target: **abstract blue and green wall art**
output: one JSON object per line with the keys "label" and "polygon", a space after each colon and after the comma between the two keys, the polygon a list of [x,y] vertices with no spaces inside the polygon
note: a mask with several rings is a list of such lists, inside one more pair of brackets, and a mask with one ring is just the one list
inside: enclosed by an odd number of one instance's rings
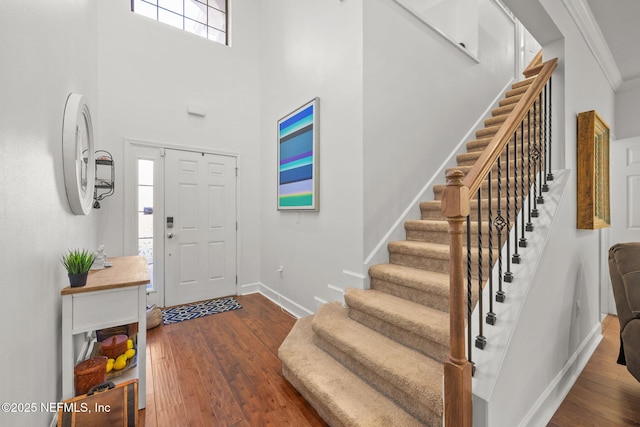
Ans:
{"label": "abstract blue and green wall art", "polygon": [[278,185],[277,204],[278,210],[318,210],[318,182],[318,115],[319,99],[315,98],[309,102],[278,121]]}

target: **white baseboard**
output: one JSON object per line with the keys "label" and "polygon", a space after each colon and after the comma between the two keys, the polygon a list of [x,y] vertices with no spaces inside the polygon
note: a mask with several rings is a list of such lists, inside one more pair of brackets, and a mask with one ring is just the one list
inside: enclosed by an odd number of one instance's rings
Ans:
{"label": "white baseboard", "polygon": [[363,274],[344,269],[342,272],[344,275],[348,277],[349,283],[349,287],[355,287],[361,289],[365,289],[369,288],[369,278],[367,274]]}
{"label": "white baseboard", "polygon": [[519,427],[531,427],[546,426],[564,400],[596,349],[602,338],[602,327],[601,323],[597,323],[592,330],[579,347],[569,359],[563,368],[549,385],[524,418],[519,425]]}
{"label": "white baseboard", "polygon": [[239,285],[237,290],[239,295],[248,295],[254,293],[260,293],[260,289],[262,285],[262,283],[258,282],[254,283],[251,283],[247,284]]}
{"label": "white baseboard", "polygon": [[314,297],[314,300],[316,304],[316,311],[323,305],[327,303],[328,302],[318,297]]}
{"label": "white baseboard", "polygon": [[[341,303],[341,304],[345,304],[344,296],[345,292],[344,289],[338,287],[330,284],[327,285],[331,301],[337,301]],[[320,299],[316,297],[317,301],[318,300]]]}
{"label": "white baseboard", "polygon": [[239,295],[246,295],[254,293],[259,293],[267,298],[293,315],[298,318],[304,317],[312,314],[314,312],[296,303],[290,299],[284,296],[260,282],[248,284],[239,286],[238,291]]}

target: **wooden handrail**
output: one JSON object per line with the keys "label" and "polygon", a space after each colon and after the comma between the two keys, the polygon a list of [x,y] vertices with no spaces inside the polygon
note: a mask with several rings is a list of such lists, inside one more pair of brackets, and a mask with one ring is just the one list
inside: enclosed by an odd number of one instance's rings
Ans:
{"label": "wooden handrail", "polygon": [[533,70],[542,65],[542,50],[540,50],[534,57],[530,63],[527,67],[523,72],[523,75],[528,78],[534,75],[535,75],[539,73],[533,71]]}
{"label": "wooden handrail", "polygon": [[485,177],[492,168],[508,142],[543,89],[557,66],[557,57],[544,63],[540,72],[534,81],[523,95],[517,104],[498,131],[491,140],[479,158],[464,179],[463,185],[469,189],[469,194],[472,195],[476,193]]}
{"label": "wooden handrail", "polygon": [[539,53],[525,72],[529,76],[538,71],[538,75],[531,84],[466,176],[459,170],[454,170],[447,174],[447,184],[442,197],[441,211],[449,223],[450,255],[449,281],[450,285],[449,310],[450,316],[450,345],[449,356],[444,365],[444,427],[471,427],[473,418],[471,381],[472,367],[465,354],[465,326],[466,318],[465,299],[466,299],[463,261],[463,225],[470,211],[471,197],[476,194],[482,183],[497,161],[520,124],[528,113],[549,80],[557,65],[557,58],[541,64],[541,53]]}

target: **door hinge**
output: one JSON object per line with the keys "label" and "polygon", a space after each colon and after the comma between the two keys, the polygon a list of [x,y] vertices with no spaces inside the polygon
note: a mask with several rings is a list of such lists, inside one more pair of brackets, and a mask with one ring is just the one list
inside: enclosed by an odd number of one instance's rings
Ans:
{"label": "door hinge", "polygon": [[238,229],[238,223],[236,220],[235,226],[236,232]]}
{"label": "door hinge", "polygon": [[237,286],[238,282],[238,277],[236,274],[235,279],[235,283]]}
{"label": "door hinge", "polygon": [[238,174],[238,169],[240,168],[236,167],[235,170],[235,175],[237,178]]}

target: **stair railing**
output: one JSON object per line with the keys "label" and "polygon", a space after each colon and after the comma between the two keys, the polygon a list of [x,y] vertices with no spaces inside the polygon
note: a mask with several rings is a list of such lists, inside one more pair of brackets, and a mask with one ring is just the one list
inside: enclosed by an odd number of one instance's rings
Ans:
{"label": "stair railing", "polygon": [[[514,280],[511,263],[520,263],[519,249],[527,246],[526,232],[533,231],[532,219],[539,215],[537,205],[544,203],[543,191],[548,191],[548,181],[554,180],[551,169],[551,76],[557,65],[557,58],[543,63],[539,54],[523,74],[528,78],[536,76],[466,176],[458,169],[447,174],[447,185],[442,198],[442,212],[449,224],[450,248],[450,355],[444,366],[444,407],[445,427],[466,427],[472,425],[472,398],[471,379],[475,369],[472,360],[472,315],[474,304],[478,304],[479,322],[479,334],[475,340],[475,347],[482,349],[488,343],[483,334],[484,323],[494,326],[498,317],[494,310],[494,294],[496,303],[505,302],[506,296],[502,284]],[[482,297],[485,285],[489,287],[488,309],[484,319],[485,303]],[[496,263],[498,283],[494,283],[492,271]],[[506,261],[502,255],[502,246],[506,245]],[[509,230],[514,230],[512,242]]]}

